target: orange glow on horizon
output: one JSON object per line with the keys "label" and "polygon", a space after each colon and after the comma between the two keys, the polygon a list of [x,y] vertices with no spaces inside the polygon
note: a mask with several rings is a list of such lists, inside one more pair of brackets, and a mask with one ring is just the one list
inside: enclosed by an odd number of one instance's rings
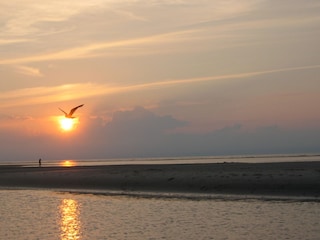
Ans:
{"label": "orange glow on horizon", "polygon": [[60,166],[67,167],[71,167],[76,166],[76,165],[75,161],[70,160],[66,160],[62,162],[61,161]]}

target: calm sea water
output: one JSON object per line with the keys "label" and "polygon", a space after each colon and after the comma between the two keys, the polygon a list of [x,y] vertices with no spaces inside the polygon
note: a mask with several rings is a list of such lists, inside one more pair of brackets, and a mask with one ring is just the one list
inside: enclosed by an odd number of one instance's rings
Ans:
{"label": "calm sea water", "polygon": [[[42,166],[64,166],[68,165],[73,166],[108,165],[116,165],[139,164],[177,164],[210,163],[235,162],[255,163],[272,162],[287,162],[316,161],[320,161],[320,154],[301,154],[297,155],[265,155],[223,156],[204,156],[184,157],[162,158],[136,158],[114,159],[74,159],[56,160],[52,160],[42,159]],[[22,165],[28,167],[38,166],[38,158],[33,160],[21,161],[12,161],[10,162],[0,161],[0,165]]]}
{"label": "calm sea water", "polygon": [[147,197],[143,194],[134,196],[90,194],[36,190],[11,190],[1,189],[0,194],[0,239],[59,239],[63,240],[70,239],[130,239],[134,240],[151,239],[241,239],[249,240],[255,239],[319,239],[320,233],[320,200],[286,199],[255,199],[222,197],[216,198],[209,198],[205,197],[191,198],[182,195],[171,197],[164,195],[155,195]]}

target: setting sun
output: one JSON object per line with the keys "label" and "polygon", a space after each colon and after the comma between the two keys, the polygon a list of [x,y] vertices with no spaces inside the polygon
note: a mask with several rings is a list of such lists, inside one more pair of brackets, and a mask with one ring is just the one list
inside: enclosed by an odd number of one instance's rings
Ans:
{"label": "setting sun", "polygon": [[74,129],[78,122],[78,119],[76,118],[67,118],[63,117],[59,119],[60,128],[64,131],[70,131]]}

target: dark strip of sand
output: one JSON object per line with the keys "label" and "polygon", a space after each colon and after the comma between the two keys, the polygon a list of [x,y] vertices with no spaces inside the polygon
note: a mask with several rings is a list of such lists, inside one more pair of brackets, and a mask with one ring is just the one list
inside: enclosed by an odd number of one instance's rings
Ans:
{"label": "dark strip of sand", "polygon": [[150,165],[130,165],[108,166],[48,167],[36,167],[4,166],[0,167],[0,187],[19,187],[73,189],[78,189],[134,191],[171,192],[245,194],[284,195],[320,197],[320,162],[292,162],[290,163],[226,163],[204,164]]}

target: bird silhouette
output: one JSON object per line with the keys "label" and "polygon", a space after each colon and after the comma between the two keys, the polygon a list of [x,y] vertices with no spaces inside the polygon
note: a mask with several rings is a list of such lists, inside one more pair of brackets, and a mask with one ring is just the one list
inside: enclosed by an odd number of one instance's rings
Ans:
{"label": "bird silhouette", "polygon": [[82,105],[80,105],[71,109],[69,113],[66,112],[60,108],[59,109],[64,113],[66,118],[76,118],[72,116],[76,110],[84,105],[83,103]]}

